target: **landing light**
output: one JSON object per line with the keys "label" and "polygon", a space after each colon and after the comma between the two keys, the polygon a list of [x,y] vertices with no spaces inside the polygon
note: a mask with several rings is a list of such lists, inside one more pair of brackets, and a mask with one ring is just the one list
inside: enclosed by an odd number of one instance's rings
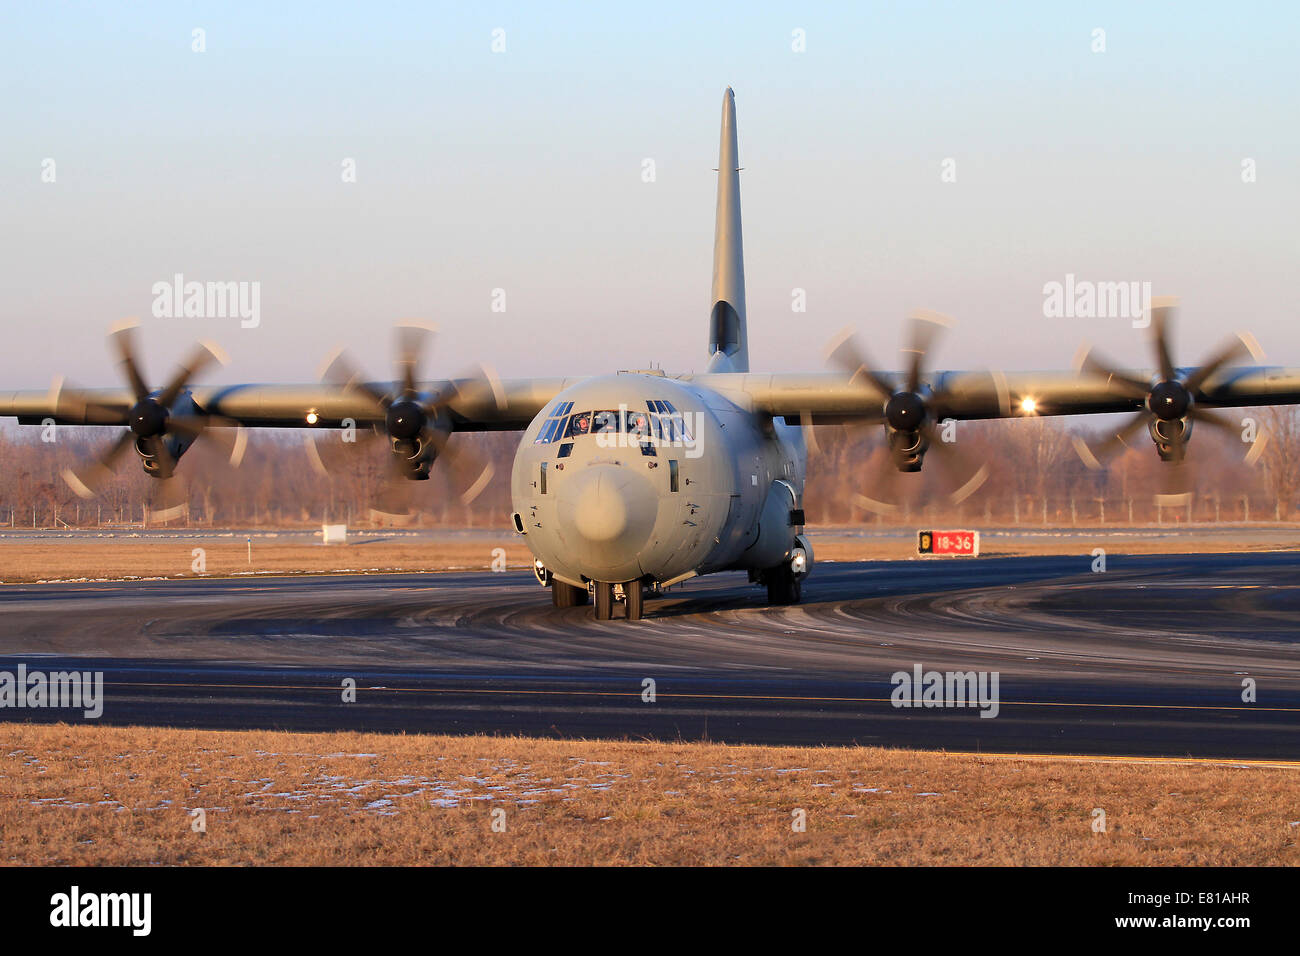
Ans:
{"label": "landing light", "polygon": [[807,568],[807,556],[805,550],[798,548],[794,550],[791,561],[791,570],[796,574],[801,574],[805,572]]}
{"label": "landing light", "polygon": [[319,421],[317,413],[313,410],[308,412],[305,419],[308,425],[313,425]]}
{"label": "landing light", "polygon": [[1022,412],[1026,414],[1034,414],[1037,406],[1035,400],[1031,397],[1027,397],[1021,400],[1020,407]]}

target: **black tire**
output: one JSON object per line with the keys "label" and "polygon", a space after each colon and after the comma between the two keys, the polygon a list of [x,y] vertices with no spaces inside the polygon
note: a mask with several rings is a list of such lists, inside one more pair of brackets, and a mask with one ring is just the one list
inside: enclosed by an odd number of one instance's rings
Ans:
{"label": "black tire", "polygon": [[644,592],[641,580],[627,582],[623,584],[626,601],[626,619],[631,621],[642,620],[644,609]]}
{"label": "black tire", "polygon": [[769,605],[794,605],[801,602],[801,580],[794,573],[787,563],[766,571],[764,577],[767,588]]}
{"label": "black tire", "polygon": [[588,594],[586,589],[573,586],[561,581],[553,579],[550,586],[552,593],[553,605],[557,608],[566,608],[585,605],[588,603]]}
{"label": "black tire", "polygon": [[595,604],[594,615],[596,620],[601,621],[610,620],[612,616],[613,596],[613,585],[609,582],[595,582]]}

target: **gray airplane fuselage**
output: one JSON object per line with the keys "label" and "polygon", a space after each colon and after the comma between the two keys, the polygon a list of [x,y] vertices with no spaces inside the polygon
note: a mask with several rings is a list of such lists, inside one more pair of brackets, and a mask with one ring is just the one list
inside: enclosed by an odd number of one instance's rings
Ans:
{"label": "gray airplane fuselage", "polygon": [[627,372],[585,380],[564,390],[529,424],[512,465],[512,496],[516,525],[538,561],[557,579],[581,587],[592,581],[670,585],[696,575],[723,570],[763,571],[790,559],[803,529],[793,524],[802,506],[806,456],[801,430],[746,408],[746,399],[653,373]]}

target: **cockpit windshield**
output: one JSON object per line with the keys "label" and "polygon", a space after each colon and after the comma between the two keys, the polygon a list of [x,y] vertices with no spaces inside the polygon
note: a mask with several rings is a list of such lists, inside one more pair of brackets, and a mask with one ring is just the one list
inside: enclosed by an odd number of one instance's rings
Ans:
{"label": "cockpit windshield", "polygon": [[572,416],[569,420],[567,429],[564,433],[564,437],[578,437],[590,434],[592,430],[592,412],[581,412]]}
{"label": "cockpit windshield", "polygon": [[652,400],[645,403],[647,410],[641,411],[624,405],[617,409],[572,412],[573,402],[560,402],[548,416],[534,441],[538,444],[546,444],[591,435],[624,433],[629,436],[630,443],[678,443],[691,438],[682,414],[666,401]]}

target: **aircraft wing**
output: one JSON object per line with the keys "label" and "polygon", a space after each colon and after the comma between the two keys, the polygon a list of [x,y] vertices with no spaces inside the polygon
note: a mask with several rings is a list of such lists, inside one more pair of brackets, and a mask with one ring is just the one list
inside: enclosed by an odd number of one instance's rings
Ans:
{"label": "aircraft wing", "polygon": [[[1020,372],[1004,373],[951,371],[934,373],[925,383],[935,396],[931,410],[936,420],[950,418],[962,420],[1025,417],[1029,401],[1034,415],[1075,415],[1134,411],[1142,407],[1145,399],[1134,394],[1132,387],[1105,377],[1076,372]],[[744,406],[795,422],[826,424],[883,417],[883,402],[878,392],[859,379],[840,373],[782,374],[752,374],[692,376],[690,381],[722,392]],[[1233,407],[1300,403],[1300,368],[1238,367],[1219,369],[1194,391],[1195,400],[1208,407]],[[1152,370],[1128,370],[1123,377],[1143,382],[1155,382],[1160,375]],[[903,388],[904,375],[885,372],[881,378],[898,389]],[[1182,378],[1195,374],[1194,366],[1176,370]]]}
{"label": "aircraft wing", "polygon": [[[194,386],[189,392],[198,413],[246,426],[292,428],[337,428],[348,417],[359,424],[380,422],[385,410],[361,390],[328,385],[272,385],[244,384],[220,386]],[[574,381],[570,379],[480,379],[427,381],[419,385],[420,392],[435,402],[445,396],[456,431],[518,430],[524,428],[555,394]],[[135,398],[127,389],[69,390],[56,386],[47,391],[22,391],[0,392],[0,417],[16,417],[22,424],[38,424],[48,418],[67,425],[123,425]],[[393,391],[394,383],[375,383],[374,389],[381,393]]]}
{"label": "aircraft wing", "polygon": [[[1026,399],[1033,402],[1033,415],[1075,415],[1135,411],[1144,403],[1132,390],[1105,378],[1070,371],[1001,373],[948,371],[933,374],[925,384],[936,395],[931,411],[936,419],[952,418],[961,420],[1024,417]],[[385,411],[362,391],[322,384],[297,385],[240,384],[191,388],[194,412],[250,427],[335,428],[348,418],[361,425],[383,421]],[[824,424],[884,417],[879,393],[843,373],[723,373],[682,376],[683,380],[718,391],[744,407],[797,422]],[[432,400],[445,395],[456,431],[522,430],[558,392],[579,380],[573,378],[440,380],[420,383],[420,392]],[[134,400],[129,389],[102,389],[71,392],[55,387],[46,390],[0,392],[0,417],[14,417],[24,424],[39,424],[47,418],[66,425],[123,425]],[[1221,368],[1195,391],[1196,402],[1215,408],[1300,403],[1300,369],[1273,367]],[[1125,377],[1147,382],[1159,377],[1153,370],[1130,370]],[[904,377],[899,373],[884,373],[882,377],[901,390]],[[393,383],[373,383],[379,393],[393,390]],[[1177,370],[1189,376],[1195,368]]]}

